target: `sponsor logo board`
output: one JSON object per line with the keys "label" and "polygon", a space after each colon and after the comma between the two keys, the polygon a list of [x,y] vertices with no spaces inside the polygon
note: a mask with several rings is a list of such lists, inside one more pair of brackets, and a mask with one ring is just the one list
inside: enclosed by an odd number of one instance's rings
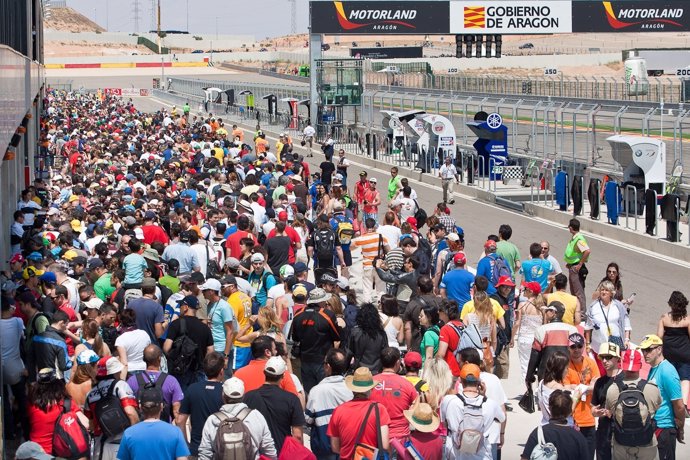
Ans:
{"label": "sponsor logo board", "polygon": [[527,34],[570,33],[572,22],[572,6],[570,1],[545,1],[454,1],[450,3],[450,32],[459,34],[468,33]]}
{"label": "sponsor logo board", "polygon": [[682,1],[667,1],[658,2],[644,1],[627,1],[573,2],[573,32],[667,32],[690,31],[690,3]]}

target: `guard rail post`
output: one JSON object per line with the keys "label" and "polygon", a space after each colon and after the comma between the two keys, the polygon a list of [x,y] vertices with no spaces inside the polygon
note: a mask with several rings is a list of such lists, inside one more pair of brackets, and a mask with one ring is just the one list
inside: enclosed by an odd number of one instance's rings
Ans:
{"label": "guard rail post", "polygon": [[633,194],[634,200],[632,204],[635,208],[634,207],[633,215],[635,223],[634,228],[636,232],[638,230],[637,217],[637,188],[631,184],[626,184],[624,191],[624,195],[626,214],[626,228],[629,229],[629,219],[631,203],[629,199],[628,191],[632,190]]}
{"label": "guard rail post", "polygon": [[489,168],[489,174],[488,191],[492,191],[492,182],[493,184],[493,190],[495,193],[496,189],[496,174],[494,171],[496,167],[496,162],[495,158],[491,157],[490,157],[488,162]]}
{"label": "guard rail post", "polygon": [[486,176],[485,178],[486,171],[486,165],[484,156],[480,155],[478,155],[478,166],[479,178],[477,179],[481,180],[481,188],[484,189],[485,187]]}

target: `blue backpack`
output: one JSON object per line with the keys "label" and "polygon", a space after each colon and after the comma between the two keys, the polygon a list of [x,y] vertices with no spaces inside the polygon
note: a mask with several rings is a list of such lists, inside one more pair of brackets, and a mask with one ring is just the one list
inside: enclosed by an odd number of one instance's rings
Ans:
{"label": "blue backpack", "polygon": [[501,255],[493,254],[489,256],[492,261],[491,265],[492,269],[491,284],[495,286],[498,282],[499,278],[503,276],[507,276],[512,278],[512,272],[505,259]]}

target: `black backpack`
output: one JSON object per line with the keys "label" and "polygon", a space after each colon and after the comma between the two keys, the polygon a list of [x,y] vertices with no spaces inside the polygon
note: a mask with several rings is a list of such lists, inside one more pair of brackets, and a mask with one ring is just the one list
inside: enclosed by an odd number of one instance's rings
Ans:
{"label": "black backpack", "polygon": [[[141,392],[144,388],[158,388],[163,394],[163,385],[169,374],[162,372],[160,373],[157,380],[154,382],[149,374],[145,371],[136,374],[136,379],[138,384],[137,399],[138,399]],[[170,422],[172,413],[170,404],[164,398],[163,405],[163,409],[160,415],[159,419],[166,422]],[[146,381],[144,378],[146,375]]]}
{"label": "black backpack", "polygon": [[415,254],[419,254],[420,263],[417,268],[417,272],[421,275],[429,275],[431,272],[432,248],[428,240],[423,237],[417,232],[413,233],[418,236],[418,245]]}
{"label": "black backpack", "polygon": [[419,229],[423,227],[426,223],[428,217],[426,211],[418,205],[418,204],[416,200],[414,200],[415,206],[416,204],[416,209],[414,215],[414,217],[417,222],[417,229]]}
{"label": "black backpack", "polygon": [[188,372],[197,370],[199,366],[198,346],[187,334],[185,317],[183,316],[179,318],[180,324],[180,335],[174,340],[170,350],[167,355],[168,365],[168,370],[171,375],[178,376],[184,375]]}
{"label": "black backpack", "polygon": [[632,447],[646,446],[651,443],[655,433],[656,425],[643,392],[644,387],[649,383],[645,380],[640,380],[636,383],[627,384],[621,381],[616,381],[619,391],[619,395],[612,414],[613,428],[613,436],[617,443],[623,446]]}
{"label": "black backpack", "polygon": [[317,254],[322,257],[327,255],[332,254],[335,248],[335,233],[330,229],[322,229],[316,231],[314,235],[314,239],[315,247]]}
{"label": "black backpack", "polygon": [[115,393],[116,381],[113,380],[109,387],[105,397],[101,392],[101,397],[95,404],[95,414],[101,429],[105,438],[112,438],[124,432],[130,425],[130,421],[124,410],[119,397]]}

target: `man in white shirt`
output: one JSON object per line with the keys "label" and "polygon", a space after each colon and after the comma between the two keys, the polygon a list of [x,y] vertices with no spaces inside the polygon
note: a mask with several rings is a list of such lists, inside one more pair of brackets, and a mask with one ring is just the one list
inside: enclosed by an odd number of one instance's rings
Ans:
{"label": "man in white shirt", "polygon": [[309,146],[309,155],[307,156],[313,156],[312,153],[312,149],[314,138],[316,133],[315,129],[310,125],[312,124],[308,124],[303,131],[303,142]]}
{"label": "man in white shirt", "polygon": [[403,197],[397,201],[401,204],[400,213],[400,218],[401,222],[405,222],[409,217],[414,217],[417,210],[417,205],[414,199],[411,198],[411,189],[408,185],[402,189]]}
{"label": "man in white shirt", "polygon": [[[457,170],[450,157],[446,157],[444,162],[439,171],[439,176],[442,180],[443,197],[443,201],[450,204],[454,204],[455,202],[453,195],[453,187],[454,181],[459,183],[459,178]],[[450,195],[450,202],[448,199],[448,195]]]}

